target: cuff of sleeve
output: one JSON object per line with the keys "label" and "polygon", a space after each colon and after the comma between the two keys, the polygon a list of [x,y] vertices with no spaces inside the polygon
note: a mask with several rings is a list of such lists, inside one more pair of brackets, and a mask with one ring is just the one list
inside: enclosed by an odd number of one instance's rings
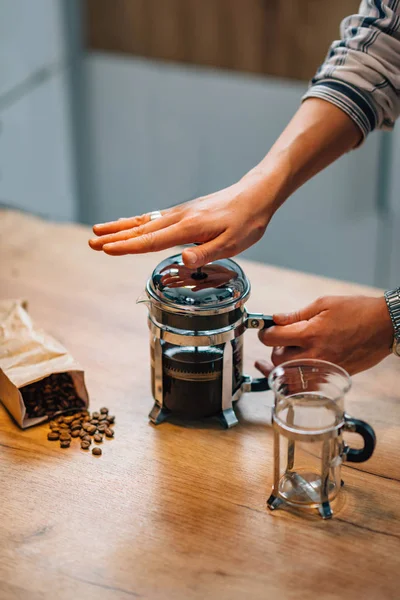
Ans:
{"label": "cuff of sleeve", "polygon": [[314,97],[322,99],[330,102],[345,112],[355,123],[361,131],[364,140],[370,132],[374,130],[377,125],[378,117],[376,110],[367,94],[357,88],[346,82],[330,79],[323,79],[323,80],[313,83],[301,100]]}

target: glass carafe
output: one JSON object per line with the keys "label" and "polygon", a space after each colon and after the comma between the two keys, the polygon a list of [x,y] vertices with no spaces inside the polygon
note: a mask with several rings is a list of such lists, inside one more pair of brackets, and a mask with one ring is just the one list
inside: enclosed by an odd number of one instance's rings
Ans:
{"label": "glass carafe", "polygon": [[[343,461],[362,462],[371,458],[375,445],[375,435],[371,427],[366,423],[348,416],[344,409],[344,398],[351,385],[350,377],[343,369],[331,363],[309,359],[305,360],[288,362],[276,368],[270,375],[270,385],[275,394],[275,401],[273,413],[274,443],[274,481],[273,490],[268,502],[269,508],[274,509],[283,503],[296,507],[317,508],[324,519],[332,517],[331,501],[335,499],[341,487],[341,466]],[[365,446],[361,449],[350,449],[343,441],[343,431],[351,431],[361,434]]]}

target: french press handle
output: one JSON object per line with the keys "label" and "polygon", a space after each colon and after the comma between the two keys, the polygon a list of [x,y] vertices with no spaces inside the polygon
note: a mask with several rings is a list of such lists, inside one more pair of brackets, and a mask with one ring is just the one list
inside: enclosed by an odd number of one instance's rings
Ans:
{"label": "french press handle", "polygon": [[[269,315],[265,315],[261,313],[247,313],[247,318],[245,323],[246,329],[259,329],[257,330],[266,329],[275,325],[273,318]],[[266,391],[270,389],[268,382],[268,378],[264,377],[252,379],[250,386],[250,391],[253,392]]]}
{"label": "french press handle", "polygon": [[343,430],[357,433],[363,438],[364,444],[363,448],[359,449],[355,449],[350,447],[345,444],[343,452],[346,460],[349,462],[359,463],[367,461],[372,455],[374,451],[376,443],[376,436],[374,431],[370,425],[364,421],[351,417],[345,413],[344,418],[345,421]]}

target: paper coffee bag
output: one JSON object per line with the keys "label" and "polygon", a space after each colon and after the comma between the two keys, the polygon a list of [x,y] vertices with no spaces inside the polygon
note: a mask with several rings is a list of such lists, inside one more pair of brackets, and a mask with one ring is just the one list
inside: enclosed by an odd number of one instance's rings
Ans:
{"label": "paper coffee bag", "polygon": [[27,303],[19,300],[0,301],[0,400],[20,426],[24,428],[43,422],[57,414],[73,409],[85,408],[89,402],[82,369],[64,347],[52,337],[34,325],[27,311]]}

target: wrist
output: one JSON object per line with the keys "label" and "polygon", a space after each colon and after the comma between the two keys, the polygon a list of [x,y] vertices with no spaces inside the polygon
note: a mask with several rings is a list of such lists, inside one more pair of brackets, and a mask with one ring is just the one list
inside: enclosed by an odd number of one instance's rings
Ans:
{"label": "wrist", "polygon": [[266,208],[274,213],[285,201],[292,194],[308,180],[356,145],[359,140],[360,132],[358,128],[350,118],[341,110],[329,102],[311,97],[303,103],[292,120],[262,161],[244,177],[241,181],[256,183],[263,195]]}
{"label": "wrist", "polygon": [[377,298],[377,303],[379,307],[378,316],[378,321],[380,325],[382,345],[390,351],[392,347],[394,338],[394,328],[392,320],[390,315],[385,297]]}
{"label": "wrist", "polygon": [[[256,166],[243,176],[238,184],[245,187],[247,190],[251,189],[252,195],[257,203],[271,218],[276,211],[286,200],[290,194],[290,185],[291,177],[289,165],[289,160],[287,156],[271,156],[267,155],[263,162]],[[285,152],[279,154],[288,154]]]}

